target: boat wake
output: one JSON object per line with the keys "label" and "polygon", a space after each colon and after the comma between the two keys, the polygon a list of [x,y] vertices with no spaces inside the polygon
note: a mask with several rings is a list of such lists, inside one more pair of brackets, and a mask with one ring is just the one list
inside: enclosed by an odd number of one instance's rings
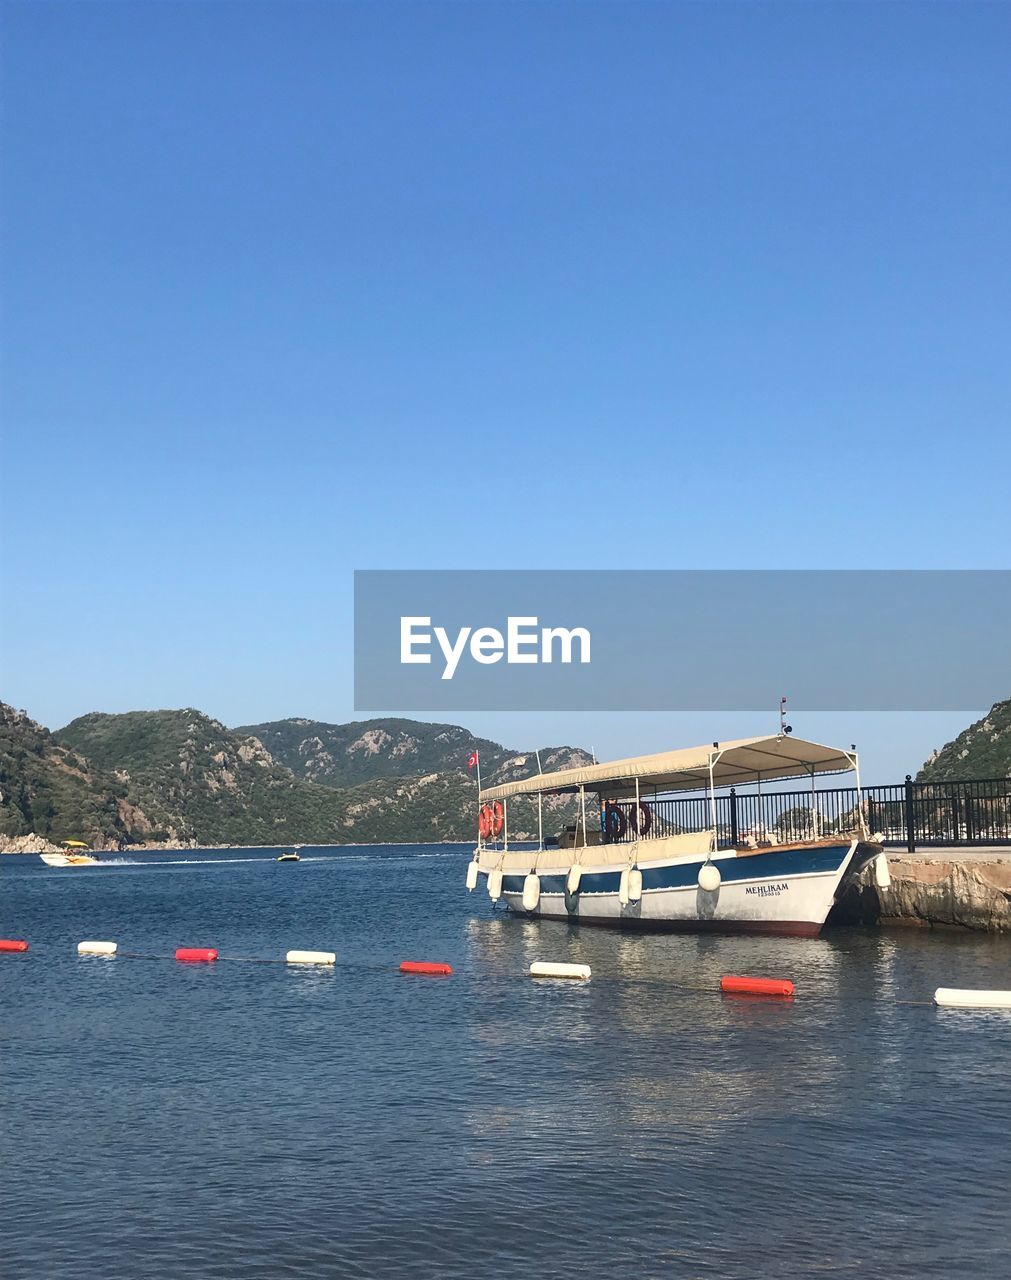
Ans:
{"label": "boat wake", "polygon": [[[183,859],[161,859],[155,856],[136,858],[119,857],[102,859],[97,865],[108,867],[163,867],[234,864],[259,864],[271,866],[276,864],[276,858],[271,855],[251,857],[229,857],[217,856]],[[304,864],[338,862],[355,864],[372,863],[393,863],[423,859],[459,859],[459,852],[418,853],[398,852],[382,854],[377,853],[311,854],[301,853],[300,862]]]}

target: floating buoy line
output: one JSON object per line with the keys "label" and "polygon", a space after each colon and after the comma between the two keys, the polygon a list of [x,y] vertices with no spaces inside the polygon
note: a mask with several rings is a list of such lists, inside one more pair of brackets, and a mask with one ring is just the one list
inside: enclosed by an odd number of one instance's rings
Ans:
{"label": "floating buoy line", "polygon": [[[291,949],[282,957],[223,956],[213,947],[180,947],[169,953],[124,952],[114,940],[81,940],[76,947],[77,954],[84,956],[155,961],[172,961],[178,964],[207,966],[219,963],[279,964],[335,970],[338,966],[337,952],[323,950]],[[617,978],[622,984],[659,985],[679,991],[747,997],[784,1002],[793,1001],[796,991],[792,980],[738,975],[723,975],[717,986],[687,983],[650,977]],[[1011,991],[949,988],[937,988],[930,1000],[893,999],[892,1004],[968,1010],[1011,1010]],[[527,971],[531,978],[588,981],[591,977],[590,965],[535,960]],[[450,977],[455,971],[445,962],[406,960],[395,967],[402,974],[430,977]],[[0,953],[25,954],[31,950],[27,939],[0,939]],[[342,969],[391,972],[393,965],[346,961],[339,964]],[[875,996],[849,996],[835,998],[876,1004]],[[507,979],[516,975],[491,973],[487,979]],[[44,951],[53,944],[43,944]]]}

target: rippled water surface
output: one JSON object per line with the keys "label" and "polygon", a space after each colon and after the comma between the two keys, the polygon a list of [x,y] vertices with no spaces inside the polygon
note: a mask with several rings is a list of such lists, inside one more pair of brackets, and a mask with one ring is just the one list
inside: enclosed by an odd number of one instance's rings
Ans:
{"label": "rippled water surface", "polygon": [[[846,930],[815,940],[619,934],[509,918],[463,888],[466,854],[457,849],[308,850],[296,866],[248,851],[152,855],[93,868],[48,869],[35,857],[0,859],[0,936],[29,938],[27,955],[2,955],[2,1276],[57,1278],[471,1277],[679,1276],[750,1280],[768,1276],[1008,1277],[1011,1222],[1011,1014],[938,1011],[928,1003],[937,985],[1011,988],[1011,941],[988,938]],[[168,959],[78,957],[82,938],[115,939],[123,950],[166,958],[178,945],[216,946],[224,957],[276,960],[292,947],[337,951],[333,972],[237,961],[187,966]],[[722,997],[713,990],[723,972],[794,978],[799,994],[793,1003]],[[525,972],[533,958],[589,962],[594,978],[584,985],[532,981]],[[412,978],[395,971],[402,958],[450,961],[452,978]]]}

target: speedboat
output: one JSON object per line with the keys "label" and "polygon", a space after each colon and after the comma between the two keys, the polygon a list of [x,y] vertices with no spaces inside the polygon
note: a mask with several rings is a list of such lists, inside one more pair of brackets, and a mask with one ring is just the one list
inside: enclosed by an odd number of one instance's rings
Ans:
{"label": "speedboat", "polygon": [[279,862],[300,862],[300,856],[297,851],[291,851],[281,854],[276,860]]}
{"label": "speedboat", "polygon": [[74,866],[97,865],[99,860],[88,852],[77,852],[81,850],[87,851],[89,846],[82,841],[69,840],[63,842],[64,852],[48,853],[40,853],[40,857],[47,865],[57,867]]}
{"label": "speedboat", "polygon": [[[875,875],[887,874],[882,846],[870,836],[860,794],[857,753],[797,739],[783,729],[777,736],[748,738],[533,775],[479,791],[478,843],[467,872],[467,888],[474,889],[483,874],[490,896],[521,916],[618,927],[817,936],[842,889],[876,858]],[[543,799],[560,796],[576,797],[578,818],[552,848],[543,836]],[[856,785],[815,793],[815,776],[857,771]],[[537,847],[515,847],[530,828],[536,799]],[[790,792],[777,785],[789,779],[803,779],[809,789]],[[509,837],[510,804],[515,805],[517,837]]]}

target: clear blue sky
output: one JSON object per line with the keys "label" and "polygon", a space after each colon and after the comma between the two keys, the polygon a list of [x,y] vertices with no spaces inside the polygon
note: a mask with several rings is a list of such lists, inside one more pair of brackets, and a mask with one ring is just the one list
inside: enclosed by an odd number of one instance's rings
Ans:
{"label": "clear blue sky", "polygon": [[[556,4],[7,3],[4,7],[3,406],[4,696],[53,727],[89,709],[196,705],[232,724],[289,715],[350,718],[350,574],[355,567],[1006,567],[1008,555],[1011,6],[1000,4]],[[579,739],[606,755],[712,735],[697,718],[517,717],[470,717],[470,726],[516,744]],[[859,740],[883,771],[913,768],[963,717],[801,721],[797,731]]]}

